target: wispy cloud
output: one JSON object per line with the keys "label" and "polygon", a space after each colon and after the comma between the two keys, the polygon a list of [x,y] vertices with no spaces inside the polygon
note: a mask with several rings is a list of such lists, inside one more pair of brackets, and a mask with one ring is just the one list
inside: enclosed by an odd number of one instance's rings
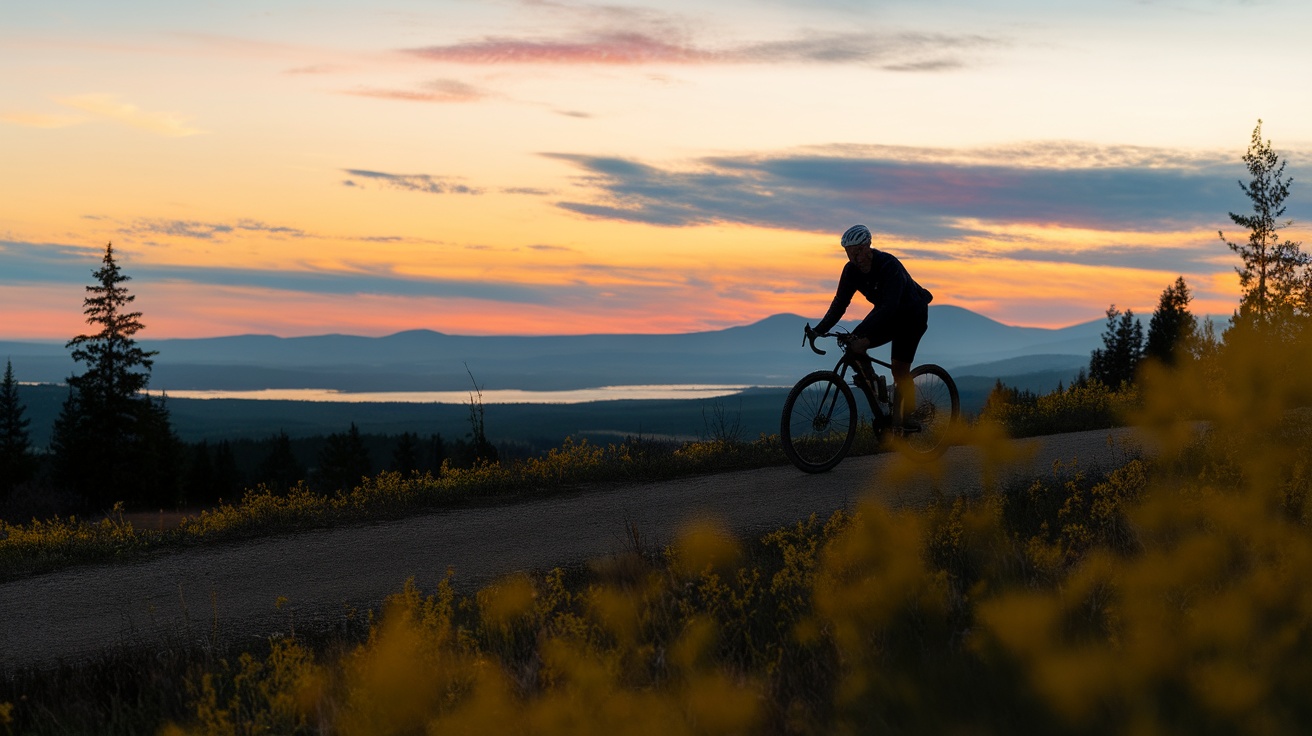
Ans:
{"label": "wispy cloud", "polygon": [[[120,251],[120,263],[128,274],[144,282],[179,282],[192,284],[249,288],[324,295],[353,295],[360,294],[484,299],[519,304],[551,304],[578,298],[579,285],[553,286],[513,284],[502,281],[481,281],[414,276],[397,274],[384,267],[367,267],[333,270],[308,268],[301,270],[169,265],[144,262]],[[81,248],[59,244],[0,241],[0,283],[17,285],[34,283],[87,284],[104,253],[99,248]]]}
{"label": "wispy cloud", "polygon": [[79,116],[25,112],[0,113],[0,121],[24,127],[52,129],[70,127],[84,122],[85,118]]}
{"label": "wispy cloud", "polygon": [[1179,247],[1171,247],[1131,244],[1075,249],[1036,248],[1026,247],[996,252],[995,256],[1014,260],[1103,266],[1184,273],[1220,273],[1233,271],[1233,264],[1230,252],[1219,243],[1214,244]]}
{"label": "wispy cloud", "polygon": [[1228,210],[1242,206],[1234,181],[1244,172],[1237,162],[1217,160],[1199,161],[1149,166],[1127,166],[1124,150],[1107,157],[1121,165],[1062,168],[1039,165],[1020,156],[1007,163],[990,151],[976,152],[983,162],[937,161],[921,153],[902,160],[890,149],[872,151],[835,149],[812,152],[705,158],[679,169],[660,167],[625,158],[548,153],[581,169],[578,183],[596,194],[590,201],[558,201],[558,207],[587,216],[677,227],[713,223],[740,223],[824,233],[860,220],[883,232],[923,239],[951,239],[975,234],[979,222],[1043,224],[1117,231],[1162,230],[1218,224]]}
{"label": "wispy cloud", "polygon": [[188,238],[202,240],[212,240],[228,234],[243,232],[255,232],[297,238],[307,237],[309,234],[302,230],[295,228],[271,225],[255,220],[244,219],[231,223],[222,223],[160,219],[141,219],[119,230],[123,233],[135,235],[148,234]]}
{"label": "wispy cloud", "polygon": [[698,45],[676,30],[649,32],[625,30],[604,30],[557,38],[524,38],[496,36],[453,44],[407,49],[403,52],[430,61],[485,65],[504,64],[617,65],[697,64],[864,64],[902,71],[940,71],[966,65],[959,52],[1004,44],[1003,40],[979,35],[843,33],[809,33],[788,39],[715,48]]}
{"label": "wispy cloud", "polygon": [[114,95],[104,94],[89,94],[59,98],[56,101],[65,106],[80,110],[98,118],[106,119],[126,125],[133,128],[169,137],[185,137],[199,134],[205,132],[190,126],[185,117],[173,112],[152,112],[143,110],[132,104],[119,101]]}
{"label": "wispy cloud", "polygon": [[440,79],[424,83],[417,89],[394,89],[362,87],[346,91],[345,94],[357,96],[411,102],[446,103],[461,103],[474,102],[494,96],[491,92],[456,80]]}
{"label": "wispy cloud", "polygon": [[482,190],[460,183],[448,177],[441,177],[425,174],[398,174],[358,169],[344,169],[346,173],[354,178],[343,181],[346,186],[363,186],[356,179],[362,180],[366,184],[376,184],[383,187],[434,194],[482,194]]}

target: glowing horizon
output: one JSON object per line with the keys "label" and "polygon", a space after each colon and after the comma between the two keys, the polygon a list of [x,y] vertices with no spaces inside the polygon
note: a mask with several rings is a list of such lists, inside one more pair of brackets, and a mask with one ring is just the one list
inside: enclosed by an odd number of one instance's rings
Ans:
{"label": "glowing horizon", "polygon": [[[1060,327],[1100,319],[1109,303],[1149,315],[1162,290],[1182,274],[1195,292],[1195,314],[1231,314],[1237,303],[1236,259],[1215,233],[1242,239],[1226,212],[1244,212],[1242,155],[1257,119],[1294,176],[1288,237],[1308,242],[1309,193],[1300,175],[1312,158],[1312,101],[1284,93],[1290,80],[1268,72],[1232,30],[1256,23],[1307,28],[1312,9],[1301,3],[1142,5],[998,3],[863,8],[844,3],[647,4],[343,2],[314,9],[239,1],[210,9],[133,1],[134,13],[79,1],[0,9],[0,137],[7,153],[0,197],[0,315],[0,339],[64,339],[82,332],[81,298],[107,242],[113,242],[151,338],[260,334],[389,334],[414,328],[473,335],[691,332],[747,324],[784,311],[818,319],[829,303],[843,259],[836,237],[850,224],[864,221],[940,303],[964,307],[1009,325]],[[1291,70],[1312,52],[1292,44],[1282,49]],[[1216,90],[1247,90],[1224,105]]]}

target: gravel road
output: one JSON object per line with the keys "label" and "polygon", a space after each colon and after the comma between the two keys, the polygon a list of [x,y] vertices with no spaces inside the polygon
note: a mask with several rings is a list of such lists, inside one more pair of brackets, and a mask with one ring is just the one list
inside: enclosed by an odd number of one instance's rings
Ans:
{"label": "gravel road", "polygon": [[[573,494],[506,505],[437,512],[390,522],[321,530],[162,554],[131,563],[77,567],[0,585],[0,669],[82,660],[121,645],[159,646],[169,642],[261,637],[296,626],[327,627],[341,620],[348,610],[374,607],[412,576],[423,590],[432,590],[450,566],[458,586],[469,589],[512,571],[542,569],[594,559],[624,551],[630,522],[654,546],[670,541],[687,520],[712,516],[739,535],[760,534],[817,513],[823,518],[869,494],[891,505],[923,505],[938,491],[949,497],[982,491],[982,461],[978,449],[958,446],[949,450],[937,479],[923,474],[894,482],[889,476],[899,458],[888,454],[847,459],[829,474],[807,475],[787,466],[616,487],[584,489]],[[1014,463],[1001,478],[1048,473],[1054,462],[1077,459],[1082,467],[1106,466],[1121,460],[1139,444],[1134,430],[1119,429],[1074,433],[1012,442],[1026,459]]]}

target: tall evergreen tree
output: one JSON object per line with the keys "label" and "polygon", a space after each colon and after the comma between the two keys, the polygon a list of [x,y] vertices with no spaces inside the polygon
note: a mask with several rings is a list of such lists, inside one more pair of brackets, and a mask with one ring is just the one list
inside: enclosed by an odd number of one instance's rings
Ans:
{"label": "tall evergreen tree", "polygon": [[278,492],[285,492],[306,478],[306,469],[294,455],[290,439],[286,432],[281,431],[270,440],[270,451],[261,463],[257,481]]}
{"label": "tall evergreen tree", "polygon": [[131,279],[120,270],[109,243],[99,270],[93,272],[96,283],[87,287],[84,308],[85,321],[97,331],[75,337],[67,344],[75,361],[86,366],[85,373],[69,377],[70,394],[57,421],[52,446],[55,451],[55,475],[69,489],[84,497],[93,507],[103,508],[120,499],[131,504],[173,502],[176,492],[176,443],[165,407],[144,395],[155,353],[141,349],[133,338],[143,327],[140,311],[127,311],[136,299],[123,284]]}
{"label": "tall evergreen tree", "polygon": [[1096,349],[1091,354],[1089,377],[1115,389],[1133,381],[1136,368],[1143,356],[1143,345],[1144,341],[1142,324],[1128,308],[1123,314],[1113,304],[1108,308],[1106,329],[1102,336],[1104,348]]}
{"label": "tall evergreen tree", "polygon": [[1198,329],[1197,320],[1188,308],[1192,296],[1183,276],[1179,278],[1162,292],[1159,303],[1150,320],[1144,357],[1158,360],[1168,365],[1173,365],[1181,351],[1189,348]]}
{"label": "tall evergreen tree", "polygon": [[1251,178],[1249,183],[1239,182],[1239,186],[1252,203],[1252,214],[1228,213],[1231,220],[1248,231],[1247,243],[1228,241],[1222,231],[1219,237],[1242,259],[1242,267],[1236,267],[1243,294],[1235,318],[1235,327],[1255,329],[1261,333],[1276,336],[1289,335],[1297,312],[1305,312],[1309,306],[1306,301],[1312,276],[1308,274],[1309,256],[1301,252],[1300,243],[1281,238],[1281,230],[1292,225],[1292,220],[1283,220],[1292,178],[1283,178],[1285,163],[1273,150],[1270,141],[1261,140],[1261,119],[1253,131],[1249,147],[1243,158]]}
{"label": "tall evergreen tree", "polygon": [[216,479],[207,441],[202,441],[193,446],[181,500],[182,506],[207,505],[211,504],[220,496],[215,484]]}
{"label": "tall evergreen tree", "polygon": [[225,440],[218,444],[215,450],[213,459],[214,475],[214,489],[218,497],[215,501],[220,499],[235,500],[242,489],[242,476],[237,464],[235,455],[230,442]]}
{"label": "tall evergreen tree", "polygon": [[372,463],[368,450],[365,446],[355,423],[351,423],[349,431],[344,434],[332,434],[327,439],[327,443],[319,455],[318,483],[328,490],[351,489],[365,477],[373,474]]}
{"label": "tall evergreen tree", "polygon": [[417,435],[410,432],[404,432],[397,441],[392,454],[391,470],[407,475],[419,470],[420,463],[419,458],[419,444]]}
{"label": "tall evergreen tree", "polygon": [[19,398],[11,361],[7,361],[3,381],[0,385],[0,502],[4,502],[10,495],[15,487],[31,478],[35,470],[35,459],[30,453],[31,445],[28,429],[31,421],[24,416],[25,409]]}

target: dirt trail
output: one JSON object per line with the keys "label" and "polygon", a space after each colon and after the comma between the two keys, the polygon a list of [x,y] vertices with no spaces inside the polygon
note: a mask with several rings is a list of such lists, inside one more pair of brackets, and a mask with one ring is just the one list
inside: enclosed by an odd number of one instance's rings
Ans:
{"label": "dirt trail", "polygon": [[[951,448],[937,480],[923,476],[895,484],[884,477],[897,459],[893,454],[851,458],[829,473],[811,476],[786,466],[603,489],[503,506],[438,512],[391,522],[324,530],[167,553],[133,563],[79,567],[0,585],[0,669],[82,659],[118,645],[260,637],[297,627],[331,626],[353,608],[363,611],[399,589],[410,576],[425,590],[431,590],[451,566],[458,586],[471,588],[507,572],[547,568],[603,557],[626,549],[626,525],[632,523],[653,546],[670,541],[684,522],[695,517],[716,517],[738,534],[761,533],[818,513],[822,518],[868,494],[892,505],[927,503],[937,488],[946,495],[981,492],[981,460],[975,448]],[[1134,431],[1120,428],[1014,441],[1033,456],[1008,470],[1009,477],[1048,472],[1054,461],[1078,460],[1085,467],[1118,463],[1137,443]]]}

